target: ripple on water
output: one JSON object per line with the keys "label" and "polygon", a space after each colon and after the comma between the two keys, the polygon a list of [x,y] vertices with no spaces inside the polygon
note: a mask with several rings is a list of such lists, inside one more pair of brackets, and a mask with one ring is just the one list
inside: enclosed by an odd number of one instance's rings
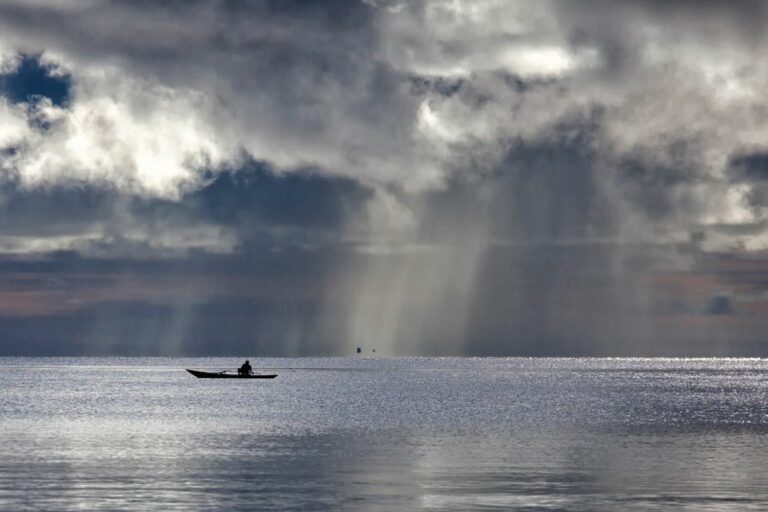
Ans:
{"label": "ripple on water", "polygon": [[223,368],[237,363],[220,359],[114,358],[64,359],[0,358],[0,510],[72,510],[86,507],[129,510],[247,509],[300,510],[464,510],[468,509],[575,510],[760,510],[768,507],[768,477],[764,476],[766,445],[766,362],[753,359],[507,359],[413,358],[379,359],[333,358],[252,360],[255,367],[279,368],[276,381],[198,381],[182,371],[184,367]]}

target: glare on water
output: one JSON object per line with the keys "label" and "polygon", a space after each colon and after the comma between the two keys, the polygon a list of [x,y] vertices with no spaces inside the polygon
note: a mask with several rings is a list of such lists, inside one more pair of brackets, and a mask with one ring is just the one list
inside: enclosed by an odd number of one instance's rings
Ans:
{"label": "glare on water", "polygon": [[301,510],[465,510],[469,509],[572,510],[761,510],[768,506],[765,377],[768,363],[760,360],[570,359],[251,359],[254,368],[278,367],[276,380],[195,380],[183,367],[218,369],[240,363],[221,359],[0,359],[0,510],[70,510],[88,508],[135,510],[246,509]]}

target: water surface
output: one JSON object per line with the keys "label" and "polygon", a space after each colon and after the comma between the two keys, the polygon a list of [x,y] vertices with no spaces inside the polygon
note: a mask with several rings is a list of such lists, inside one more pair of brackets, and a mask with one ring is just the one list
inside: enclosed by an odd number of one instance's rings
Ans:
{"label": "water surface", "polygon": [[352,358],[250,359],[255,368],[279,368],[277,380],[199,380],[183,371],[183,367],[219,369],[241,363],[231,359],[105,358],[0,358],[0,510],[215,510],[587,510],[765,510],[768,506],[766,391],[767,361],[736,359],[574,359]]}

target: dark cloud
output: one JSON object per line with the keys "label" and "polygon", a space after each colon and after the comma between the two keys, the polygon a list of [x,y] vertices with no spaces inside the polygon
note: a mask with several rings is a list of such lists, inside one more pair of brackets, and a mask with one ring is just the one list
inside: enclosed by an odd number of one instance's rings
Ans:
{"label": "dark cloud", "polygon": [[254,163],[246,168],[216,176],[209,185],[185,198],[184,204],[197,211],[197,215],[225,224],[236,225],[242,230],[254,230],[261,226],[282,227],[309,230],[339,231],[348,218],[363,214],[366,201],[371,198],[371,191],[364,186],[350,179],[325,177],[308,172],[279,175],[260,164]]}
{"label": "dark cloud", "polygon": [[735,311],[730,297],[726,296],[717,296],[711,298],[705,310],[705,314],[710,315],[729,315],[734,314]]}
{"label": "dark cloud", "polygon": [[[85,238],[86,242],[71,248],[86,251],[89,235],[94,241],[101,237],[104,247],[117,246],[117,240],[132,238],[137,242],[148,242],[146,257],[152,257],[152,238],[203,225],[229,230],[237,243],[244,244],[260,241],[267,243],[316,243],[328,238],[337,241],[343,236],[346,222],[357,217],[365,218],[367,201],[373,196],[371,190],[352,180],[303,172],[280,175],[263,164],[254,162],[243,168],[213,175],[206,186],[187,194],[177,201],[127,196],[112,188],[72,184],[43,188],[26,188],[14,180],[5,181],[0,187],[0,238],[14,239],[21,243],[64,237]],[[195,249],[193,239],[186,247]],[[169,242],[167,249],[173,249],[173,242]],[[261,248],[268,251],[272,244]]]}
{"label": "dark cloud", "polygon": [[661,163],[628,157],[620,163],[618,169],[618,185],[635,212],[655,223],[663,224],[677,218],[693,224],[697,215],[706,208],[698,196],[694,186],[706,179],[687,163],[684,158],[679,158],[671,163]]}
{"label": "dark cloud", "polygon": [[768,153],[764,152],[757,152],[759,153],[746,154],[733,157],[730,161],[730,167],[734,174],[736,179],[750,181],[763,181],[768,180]]}
{"label": "dark cloud", "polygon": [[21,238],[41,238],[58,235],[78,235],[114,216],[114,209],[119,196],[112,191],[85,186],[66,186],[47,189],[29,189],[22,187],[16,181],[7,181],[0,186],[0,235],[5,236],[17,236]]}

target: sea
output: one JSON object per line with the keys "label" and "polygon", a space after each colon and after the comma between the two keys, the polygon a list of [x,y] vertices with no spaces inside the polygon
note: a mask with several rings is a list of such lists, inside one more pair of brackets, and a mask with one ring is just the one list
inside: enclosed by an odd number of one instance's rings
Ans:
{"label": "sea", "polygon": [[768,510],[768,360],[754,359],[392,358],[250,358],[255,371],[279,373],[275,380],[196,379],[184,369],[234,370],[243,360],[231,358],[0,358],[0,510],[158,510],[401,511],[426,510],[615,511],[673,511]]}

